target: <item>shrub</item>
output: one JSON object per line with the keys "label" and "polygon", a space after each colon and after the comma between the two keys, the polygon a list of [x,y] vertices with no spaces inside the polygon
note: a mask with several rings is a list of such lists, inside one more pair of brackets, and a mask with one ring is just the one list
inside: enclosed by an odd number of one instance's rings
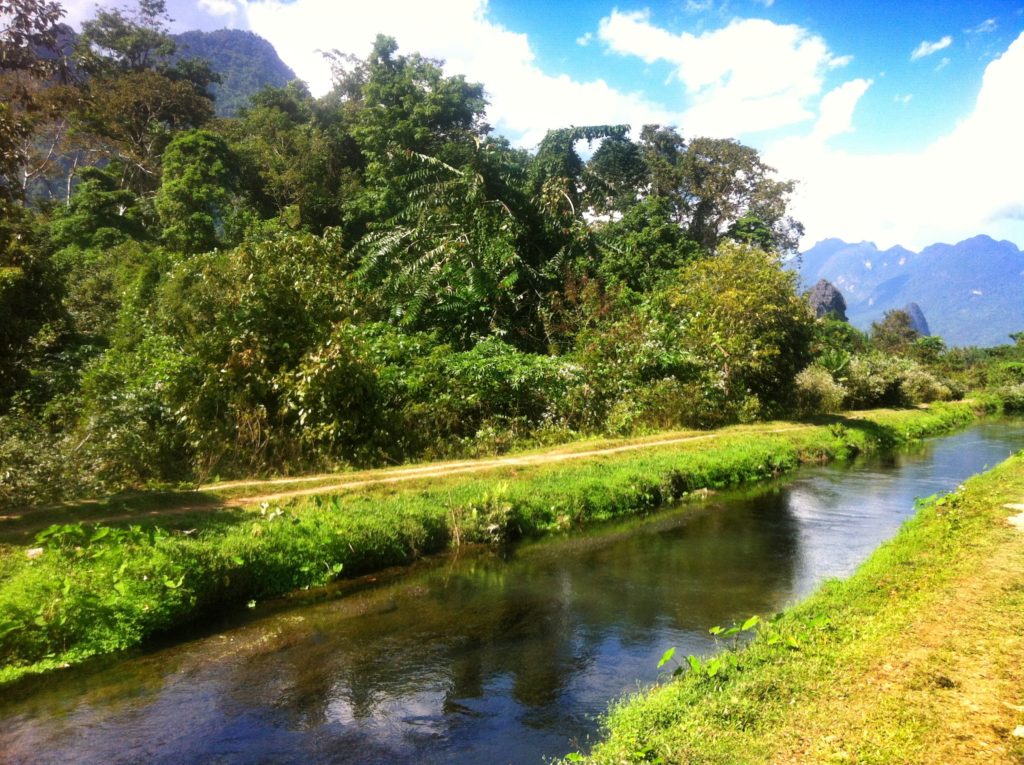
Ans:
{"label": "shrub", "polygon": [[840,410],[847,395],[847,389],[835,381],[827,369],[817,364],[812,364],[800,372],[795,378],[797,411],[803,415],[809,415],[835,412]]}
{"label": "shrub", "polygon": [[913,365],[906,370],[900,383],[900,393],[904,404],[916,404],[949,400],[953,397],[952,391],[932,374],[919,366]]}
{"label": "shrub", "polygon": [[844,406],[853,409],[870,408],[876,406],[892,406],[900,403],[900,390],[901,372],[905,362],[878,354],[852,356],[846,368],[843,383],[848,392]]}

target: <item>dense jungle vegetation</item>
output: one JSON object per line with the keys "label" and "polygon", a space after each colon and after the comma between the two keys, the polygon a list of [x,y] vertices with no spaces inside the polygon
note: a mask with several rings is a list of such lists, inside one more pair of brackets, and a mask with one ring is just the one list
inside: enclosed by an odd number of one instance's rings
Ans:
{"label": "dense jungle vegetation", "polygon": [[1024,400],[1024,340],[993,350],[946,350],[938,338],[918,338],[899,311],[866,335],[835,318],[817,319],[782,260],[795,252],[802,227],[787,213],[793,182],[777,180],[755,150],[732,140],[685,138],[675,127],[612,125],[552,128],[534,152],[514,148],[485,122],[486,90],[381,36],[365,59],[329,53],[335,87],[314,99],[301,82],[263,90],[232,118],[217,118],[209,91],[218,78],[205,62],[177,56],[161,0],[141,0],[136,9],[100,10],[70,45],[60,31],[61,6],[46,0],[0,0],[0,433],[0,503],[19,505],[110,492],[128,487],[394,463],[411,458],[492,452],[593,434],[624,434],[671,427],[705,427],[782,416],[955,398],[974,387],[1000,385],[1008,402]]}

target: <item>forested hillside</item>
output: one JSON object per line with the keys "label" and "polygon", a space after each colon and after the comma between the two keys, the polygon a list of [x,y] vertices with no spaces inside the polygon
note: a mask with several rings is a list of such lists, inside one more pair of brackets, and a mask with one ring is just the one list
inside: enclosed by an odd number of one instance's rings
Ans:
{"label": "forested hillside", "polygon": [[252,32],[234,29],[222,29],[210,32],[190,31],[172,36],[180,58],[196,58],[208,61],[213,71],[219,75],[219,82],[213,83],[211,88],[216,116],[227,117],[236,116],[241,109],[247,105],[250,98],[266,86],[282,87],[295,78],[295,74],[279,57],[270,43]]}
{"label": "forested hillside", "polygon": [[[787,212],[792,182],[777,179],[755,151],[733,140],[684,137],[670,126],[553,126],[534,152],[514,148],[485,122],[485,86],[443,73],[439,64],[379,37],[365,59],[334,58],[334,88],[317,100],[298,82],[257,92],[234,118],[219,118],[208,87],[218,79],[206,61],[185,57],[166,29],[163,2],[146,0],[135,11],[103,10],[84,25],[68,60],[55,51],[59,5],[42,0],[17,4],[3,38],[0,182],[0,500],[16,504],[142,485],[395,462],[422,456],[498,451],[522,444],[561,441],[582,433],[624,433],[681,425],[708,426],[781,414],[948,398],[959,389],[923,368],[941,349],[893,326],[874,341],[838,320],[816,320],[780,258],[795,249],[802,226]],[[30,199],[34,182],[64,191],[44,204]]]}

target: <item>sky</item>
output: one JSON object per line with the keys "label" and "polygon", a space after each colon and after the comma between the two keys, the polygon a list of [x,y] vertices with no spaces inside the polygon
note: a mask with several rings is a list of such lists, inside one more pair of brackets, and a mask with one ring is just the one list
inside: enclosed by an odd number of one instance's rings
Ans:
{"label": "sky", "polygon": [[[365,56],[378,32],[394,36],[403,52],[416,52],[444,60],[445,71],[484,84],[489,99],[488,118],[494,129],[522,147],[535,148],[547,129],[573,125],[628,123],[636,136],[646,123],[674,125],[686,136],[732,137],[758,149],[780,178],[797,181],[792,213],[806,225],[803,249],[826,237],[919,249],[934,242],[956,242],[982,233],[1024,245],[1024,0],[575,0],[167,0],[173,30],[246,28],[266,38],[316,96],[330,89],[330,73],[321,51],[333,50]],[[65,0],[68,22],[76,25],[95,12],[96,0]]]}

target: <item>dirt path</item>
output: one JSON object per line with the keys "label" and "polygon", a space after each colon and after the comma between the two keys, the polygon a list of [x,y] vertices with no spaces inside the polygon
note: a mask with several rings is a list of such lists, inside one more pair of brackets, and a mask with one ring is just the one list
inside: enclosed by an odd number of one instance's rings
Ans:
{"label": "dirt path", "polygon": [[[352,478],[315,487],[229,498],[223,504],[229,507],[247,506],[266,502],[277,502],[298,497],[349,491],[376,485],[389,484],[428,478],[441,478],[459,474],[482,472],[509,467],[531,467],[562,462],[595,458],[627,452],[720,438],[731,433],[711,433],[637,442],[583,451],[556,451],[520,456],[448,463],[410,468],[383,469],[362,475],[367,477]],[[211,491],[248,486],[263,486],[329,480],[331,475],[317,476],[261,482],[238,482],[208,485],[199,489]],[[803,430],[812,426],[792,426],[781,428],[747,431],[751,435],[767,435]]]}
{"label": "dirt path", "polygon": [[[794,425],[785,427],[731,429],[706,433],[686,433],[665,437],[648,437],[596,448],[580,448],[580,444],[565,444],[540,452],[504,457],[442,462],[409,467],[385,468],[365,471],[215,483],[200,485],[194,494],[182,494],[179,502],[170,501],[162,505],[104,511],[100,500],[77,503],[75,507],[40,508],[0,517],[0,535],[26,534],[44,528],[52,523],[77,519],[92,523],[125,521],[179,516],[191,513],[207,513],[253,506],[303,497],[355,491],[369,487],[432,479],[518,467],[533,467],[570,461],[593,459],[622,453],[739,436],[760,436],[793,432],[815,427],[811,425]],[[254,492],[242,494],[237,490],[251,488]],[[228,496],[216,496],[221,492],[229,492]]]}

